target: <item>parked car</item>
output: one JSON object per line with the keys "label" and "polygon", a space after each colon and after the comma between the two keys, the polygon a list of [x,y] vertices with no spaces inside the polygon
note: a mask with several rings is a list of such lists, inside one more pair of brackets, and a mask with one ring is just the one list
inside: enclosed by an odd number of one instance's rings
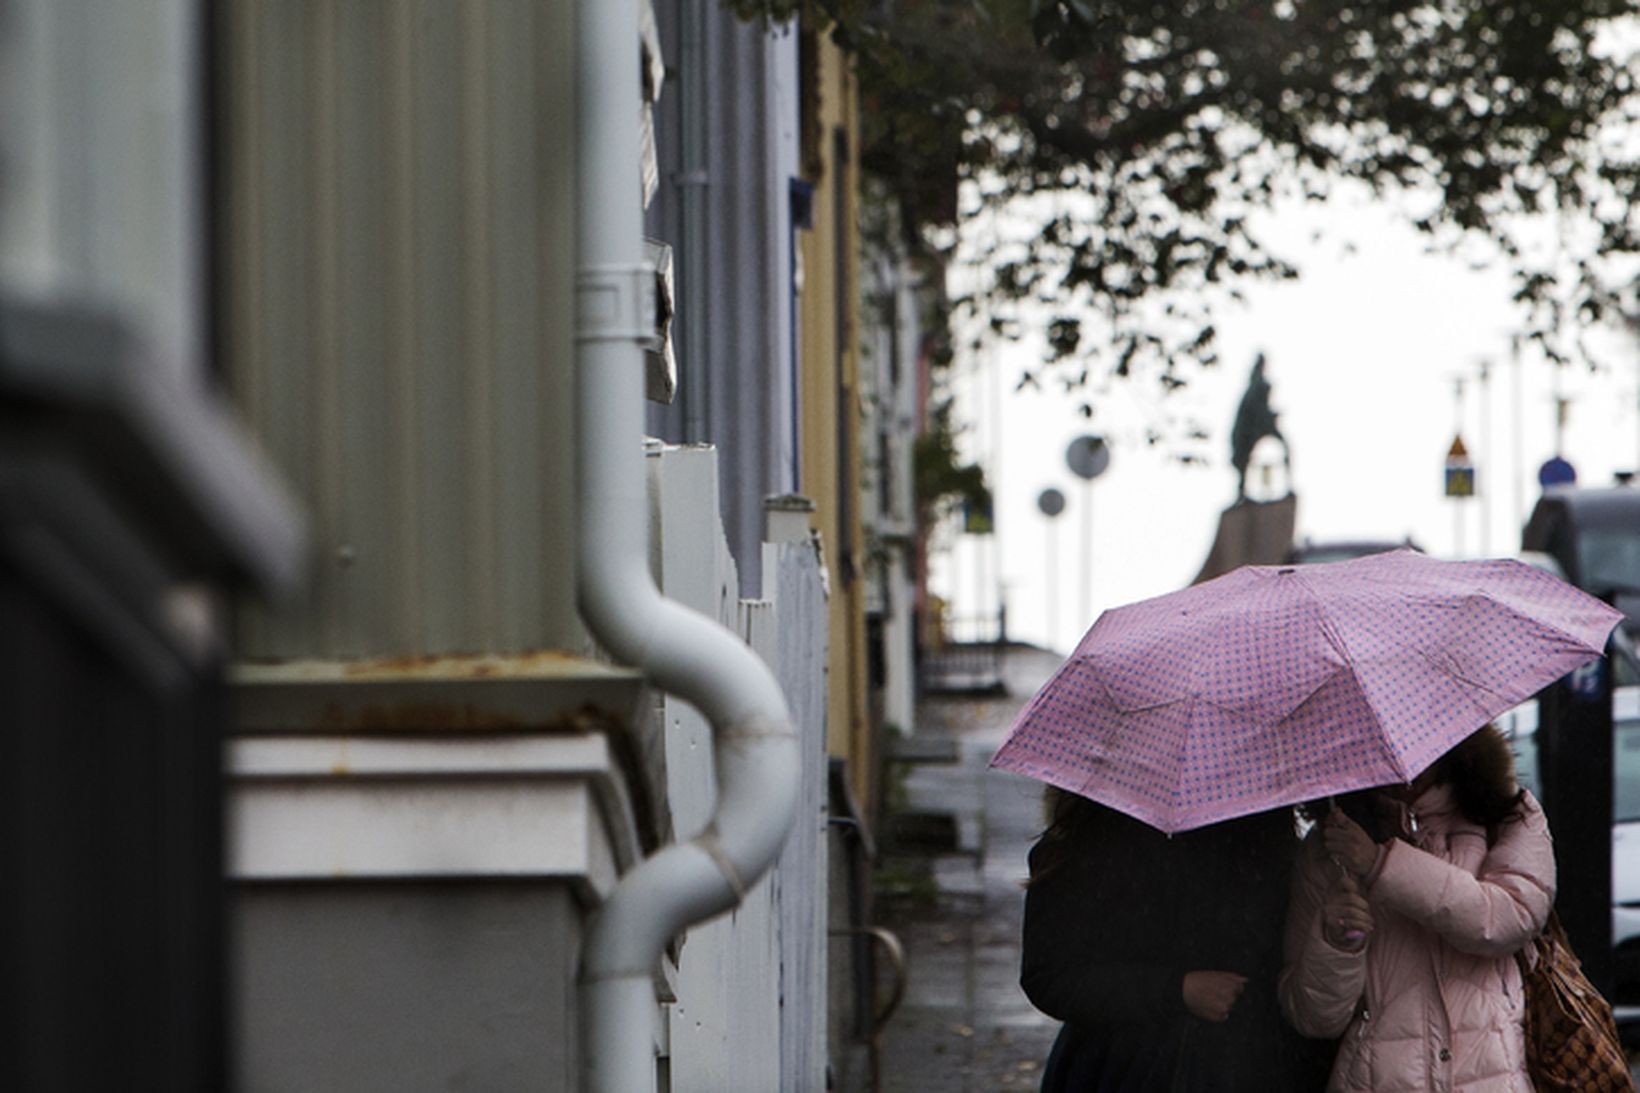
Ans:
{"label": "parked car", "polygon": [[[1612,936],[1614,951],[1614,1006],[1622,1023],[1640,1022],[1640,686],[1618,686],[1613,695],[1614,750],[1613,757],[1612,905]],[[1513,708],[1494,720],[1510,742],[1516,758],[1517,776],[1522,786],[1538,794],[1540,786],[1535,732],[1539,721],[1535,698]]]}
{"label": "parked car", "polygon": [[[1613,634],[1613,752],[1612,916],[1614,1007],[1626,1030],[1640,1025],[1640,662],[1635,653],[1640,632],[1640,489],[1623,483],[1612,487],[1548,487],[1536,502],[1522,534],[1522,555],[1589,593],[1606,598],[1628,616]],[[1537,721],[1536,702],[1529,702],[1499,720],[1500,727],[1515,734],[1517,762],[1522,784],[1537,790],[1536,748],[1532,744]]]}
{"label": "parked car", "polygon": [[1422,549],[1410,539],[1396,540],[1315,540],[1307,538],[1289,548],[1285,564],[1313,564],[1346,560],[1407,547]]}
{"label": "parked car", "polygon": [[1535,505],[1522,534],[1522,550],[1543,552],[1554,558],[1569,582],[1596,595],[1640,591],[1640,489],[1628,486],[1600,487],[1562,487],[1547,488]]}

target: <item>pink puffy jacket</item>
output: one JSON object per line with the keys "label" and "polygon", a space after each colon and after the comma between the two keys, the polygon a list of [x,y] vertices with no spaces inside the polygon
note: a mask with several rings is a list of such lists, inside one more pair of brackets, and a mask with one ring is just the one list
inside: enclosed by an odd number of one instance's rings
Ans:
{"label": "pink puffy jacket", "polygon": [[1321,934],[1320,905],[1340,869],[1322,850],[1319,827],[1309,834],[1297,869],[1286,931],[1285,966],[1279,981],[1279,1001],[1288,1019],[1306,1036],[1342,1038],[1329,1085],[1331,1091],[1478,1093],[1532,1093],[1524,1062],[1521,985],[1514,954],[1541,929],[1554,902],[1555,870],[1551,837],[1539,803],[1527,794],[1520,817],[1503,823],[1489,849],[1485,829],[1467,821],[1452,805],[1449,786],[1429,788],[1412,805],[1410,842],[1394,839],[1367,891],[1376,927],[1362,953],[1334,949]]}

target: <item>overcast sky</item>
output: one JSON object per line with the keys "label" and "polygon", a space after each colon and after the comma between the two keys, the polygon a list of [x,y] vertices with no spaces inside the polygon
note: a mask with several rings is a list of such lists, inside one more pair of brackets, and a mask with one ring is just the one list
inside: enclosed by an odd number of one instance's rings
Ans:
{"label": "overcast sky", "polygon": [[[1142,381],[1116,384],[1098,398],[1091,423],[1076,415],[1077,399],[1053,390],[1014,392],[1019,374],[1040,359],[1041,343],[1030,338],[958,361],[955,389],[967,453],[987,464],[996,495],[996,536],[956,538],[953,550],[933,560],[931,584],[959,616],[989,613],[1001,588],[1009,606],[1010,635],[1067,651],[1102,609],[1182,587],[1200,570],[1221,513],[1235,498],[1235,473],[1229,464],[1229,429],[1256,352],[1265,352],[1273,406],[1291,449],[1299,538],[1410,538],[1435,555],[1509,554],[1518,549],[1520,524],[1538,493],[1536,470],[1554,451],[1554,387],[1571,400],[1563,450],[1585,484],[1605,484],[1640,460],[1640,347],[1624,334],[1595,339],[1607,369],[1554,369],[1529,350],[1512,362],[1510,282],[1503,269],[1477,271],[1461,260],[1425,256],[1415,232],[1370,200],[1343,198],[1328,206],[1287,210],[1272,226],[1272,241],[1304,270],[1299,282],[1249,288],[1249,305],[1224,311],[1217,323],[1222,364],[1170,397]],[[1088,488],[1065,468],[1065,446],[1084,431],[1104,435],[1113,447],[1110,468]],[[1459,431],[1475,462],[1481,497],[1459,504],[1442,496],[1445,456]],[[1212,435],[1195,446],[1147,446],[1146,428],[1169,419],[1198,419]],[[1049,486],[1065,492],[1068,507],[1051,523],[1037,508],[1038,495]],[[1207,458],[1205,465],[1185,465],[1176,458],[1182,449]],[[1266,492],[1281,495],[1287,486],[1278,469]],[[1484,396],[1478,373],[1483,361],[1491,365]],[[1082,548],[1091,511],[1091,558]],[[1325,224],[1330,237],[1312,244],[1314,230]],[[1461,417],[1455,386],[1466,380]]]}

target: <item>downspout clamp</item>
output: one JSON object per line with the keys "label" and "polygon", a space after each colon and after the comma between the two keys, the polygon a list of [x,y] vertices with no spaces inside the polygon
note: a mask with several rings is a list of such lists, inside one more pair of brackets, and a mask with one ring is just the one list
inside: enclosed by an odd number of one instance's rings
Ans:
{"label": "downspout clamp", "polygon": [[592,633],[617,658],[642,670],[654,685],[691,703],[712,724],[718,792],[715,813],[691,840],[665,847],[626,874],[590,923],[579,978],[584,1089],[598,1093],[648,1093],[655,1088],[654,972],[669,940],[687,927],[735,907],[776,858],[793,821],[800,777],[796,731],[780,686],[762,660],[730,630],[660,594],[649,567],[649,509],[643,451],[644,348],[653,333],[653,275],[643,262],[639,165],[640,71],[639,0],[581,0],[577,8],[576,391],[579,607]]}

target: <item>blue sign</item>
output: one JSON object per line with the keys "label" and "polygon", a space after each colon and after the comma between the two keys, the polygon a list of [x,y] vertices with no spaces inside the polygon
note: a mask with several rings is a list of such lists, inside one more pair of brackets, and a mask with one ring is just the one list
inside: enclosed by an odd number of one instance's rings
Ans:
{"label": "blue sign", "polygon": [[1577,478],[1575,467],[1557,454],[1543,463],[1538,472],[1538,480],[1544,488],[1559,485],[1569,485],[1575,483]]}

